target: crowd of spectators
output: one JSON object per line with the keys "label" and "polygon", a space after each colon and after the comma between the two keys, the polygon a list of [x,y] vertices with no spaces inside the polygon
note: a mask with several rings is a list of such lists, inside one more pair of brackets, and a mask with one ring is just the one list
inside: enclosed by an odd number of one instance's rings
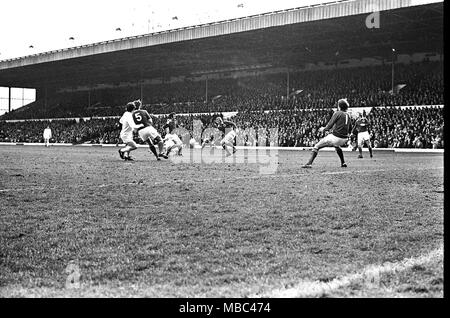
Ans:
{"label": "crowd of spectators", "polygon": [[444,126],[443,108],[431,107],[429,108],[408,108],[403,110],[391,108],[374,108],[368,117],[372,126],[372,141],[375,148],[444,148],[443,132]]}
{"label": "crowd of spectators", "polygon": [[[297,109],[295,110],[255,111],[239,112],[228,120],[234,121],[239,128],[236,141],[238,146],[272,146],[295,147],[311,147],[323,136],[317,129],[326,124],[333,113],[332,109],[312,110]],[[444,120],[442,107],[414,107],[405,109],[390,107],[379,107],[372,109],[368,115],[371,125],[372,145],[376,148],[444,148],[443,133]],[[120,143],[119,134],[121,127],[117,118],[100,118],[87,120],[22,121],[18,122],[0,122],[0,142],[43,142],[42,134],[45,127],[50,124],[53,134],[51,142],[62,143],[73,143],[116,144]],[[217,114],[209,115],[189,115],[177,116],[177,121],[182,133],[181,139],[187,143],[193,136],[200,144],[203,138],[210,138],[201,133]],[[168,118],[164,115],[155,120],[154,125],[164,137],[163,127]],[[219,141],[221,136],[216,136],[215,141]]]}
{"label": "crowd of spectators", "polygon": [[[439,105],[444,103],[443,62],[425,62],[395,65],[395,86],[392,94],[391,65],[383,65],[295,72],[291,73],[289,79],[289,97],[286,74],[262,74],[251,76],[208,80],[208,93],[206,97],[205,81],[186,80],[182,82],[113,88],[53,94],[46,102],[39,100],[31,105],[4,115],[0,119],[59,118],[106,116],[118,116],[122,114],[124,103],[142,96],[146,108],[149,112],[157,114],[175,113],[188,113],[242,111],[317,109],[334,107],[338,98],[347,98],[352,107],[377,106]],[[398,85],[406,85],[398,90]]]}
{"label": "crowd of spectators", "polygon": [[0,123],[0,142],[13,142],[20,143],[24,142],[35,143],[43,142],[43,138],[42,134],[44,129],[49,125],[52,130],[52,134],[51,143],[66,143],[77,144],[86,142],[97,143],[114,143],[119,142],[117,132],[121,127],[117,120],[113,118],[105,118],[106,119],[76,120],[63,120],[43,121],[34,121],[4,122]]}
{"label": "crowd of spectators", "polygon": [[[238,112],[231,120],[236,122],[239,128],[237,145],[300,147],[312,147],[322,136],[318,131],[319,126],[324,126],[333,113],[331,109],[339,98],[346,97],[352,107],[374,107],[368,116],[371,122],[372,143],[375,148],[443,148],[443,107],[418,107],[402,109],[390,106],[443,105],[443,62],[425,62],[395,65],[395,84],[392,92],[391,65],[383,65],[297,72],[290,73],[288,95],[286,74],[262,74],[244,77],[213,79],[208,80],[208,101],[205,101],[205,82],[190,80],[181,82],[149,85],[142,87],[135,86],[62,93],[55,93],[46,101],[41,100],[0,117],[0,120],[17,119],[54,118],[50,121],[0,122],[0,142],[42,142],[42,132],[49,123],[54,134],[51,142],[76,144],[81,143],[116,144],[120,142],[119,136],[120,126],[118,118],[124,111],[124,103],[144,94],[145,109],[154,114],[180,113],[178,124],[183,130],[182,140],[187,141],[193,137],[201,143],[203,127],[193,123],[196,119],[207,125],[217,112],[234,111]],[[168,118],[162,114],[153,124],[163,134],[162,128]],[[195,113],[210,113],[200,115]]]}
{"label": "crowd of spectators", "polygon": [[[276,145],[286,147],[313,147],[323,135],[318,130],[321,126],[325,126],[334,111],[328,110],[286,110],[284,111],[256,112],[238,113],[233,119],[241,129],[238,135],[238,140],[242,140],[249,145],[255,146],[260,145]],[[443,108],[437,107],[415,107],[402,109],[393,107],[385,107],[373,108],[367,117],[371,123],[370,131],[372,147],[377,148],[443,148],[444,144],[443,137],[444,118]],[[273,129],[268,143],[265,138],[266,134],[270,136],[269,129]],[[253,138],[257,130],[262,138]],[[352,141],[357,142],[355,137]],[[277,133],[276,137],[273,132]],[[255,132],[251,132],[252,128]]]}

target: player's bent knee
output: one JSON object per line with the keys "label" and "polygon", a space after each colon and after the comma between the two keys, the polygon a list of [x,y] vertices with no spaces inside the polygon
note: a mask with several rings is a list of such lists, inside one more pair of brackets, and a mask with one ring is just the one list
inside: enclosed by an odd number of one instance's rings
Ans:
{"label": "player's bent knee", "polygon": [[133,150],[137,149],[137,147],[135,143],[133,142],[129,142],[126,144],[129,148],[130,147],[131,150]]}
{"label": "player's bent knee", "polygon": [[161,143],[162,141],[161,137],[159,136],[158,136],[154,138],[154,143]]}

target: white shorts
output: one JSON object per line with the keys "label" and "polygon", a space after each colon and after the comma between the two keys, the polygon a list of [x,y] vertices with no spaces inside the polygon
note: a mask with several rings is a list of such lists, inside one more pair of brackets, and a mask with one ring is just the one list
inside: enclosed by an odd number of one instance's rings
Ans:
{"label": "white shorts", "polygon": [[154,127],[150,126],[148,126],[138,131],[139,137],[144,141],[148,141],[146,140],[150,139],[153,141],[156,137],[160,136],[160,135]]}
{"label": "white shorts", "polygon": [[182,145],[182,141],[181,140],[178,136],[179,135],[174,134],[170,134],[165,136],[167,137],[165,138],[168,138],[166,142],[168,141],[172,141],[174,144],[178,145]]}
{"label": "white shorts", "polygon": [[348,139],[346,138],[340,138],[330,133],[319,141],[314,147],[316,149],[320,149],[324,147],[339,147],[344,146]]}
{"label": "white shorts", "polygon": [[120,139],[124,142],[123,143],[127,144],[128,143],[134,143],[133,137],[133,133],[121,133],[120,135]]}
{"label": "white shorts", "polygon": [[166,148],[167,149],[168,149],[175,145],[175,142],[171,139],[167,140],[166,140],[164,144],[164,145]]}
{"label": "white shorts", "polygon": [[179,135],[174,135],[173,139],[175,143],[175,144],[180,145],[182,145],[182,141],[181,140],[178,136]]}
{"label": "white shorts", "polygon": [[231,130],[231,131],[227,133],[223,139],[222,138],[221,144],[226,143],[234,143],[234,139],[236,136],[236,132],[233,130]]}
{"label": "white shorts", "polygon": [[362,145],[365,141],[370,141],[370,137],[369,132],[365,131],[366,132],[362,132],[358,133],[357,139],[357,143],[358,145]]}

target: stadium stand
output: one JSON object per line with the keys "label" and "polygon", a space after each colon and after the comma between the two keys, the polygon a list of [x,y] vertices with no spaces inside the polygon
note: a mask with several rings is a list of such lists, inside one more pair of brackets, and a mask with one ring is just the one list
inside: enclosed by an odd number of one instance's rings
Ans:
{"label": "stadium stand", "polygon": [[[332,110],[327,109],[317,110],[298,110],[252,111],[240,112],[229,119],[236,122],[239,128],[237,146],[272,146],[295,147],[311,147],[322,137],[318,131],[319,127],[325,125],[331,116]],[[376,148],[432,148],[436,149],[444,147],[443,132],[444,120],[442,107],[414,107],[405,109],[392,107],[380,107],[372,109],[368,117],[372,124],[372,145]],[[0,126],[0,142],[43,142],[42,132],[49,123],[54,134],[51,142],[62,143],[73,143],[116,144],[120,142],[119,138],[120,126],[117,118],[102,118],[104,119],[73,120],[33,121],[5,122]],[[179,126],[197,136],[201,135],[199,131],[194,131],[193,120],[200,120],[204,123],[210,122],[214,115],[190,115],[178,117]],[[166,121],[167,116],[160,116],[154,126],[164,135],[162,127]],[[277,129],[277,135],[270,136],[269,132],[271,128]],[[251,131],[258,132],[255,138]],[[184,141],[189,140],[182,136]]]}
{"label": "stadium stand", "polygon": [[[290,79],[290,95],[287,99],[286,74],[269,74],[236,78],[210,80],[208,84],[208,102],[205,102],[205,82],[187,81],[165,84],[143,86],[142,93],[138,87],[126,87],[110,89],[100,89],[89,91],[89,97],[86,91],[59,93],[49,97],[46,105],[40,100],[24,108],[3,115],[0,119],[7,120],[16,119],[90,117],[118,116],[122,114],[124,101],[133,100],[142,95],[148,111],[157,114],[163,114],[172,112],[183,113],[217,112],[234,111],[296,109],[320,109],[333,107],[337,99],[346,97],[353,107],[428,105],[444,104],[443,62],[435,61],[425,61],[417,63],[395,65],[395,94],[391,94],[391,65],[382,65],[297,72],[292,73]],[[397,85],[406,85],[399,90]]]}
{"label": "stadium stand", "polygon": [[373,144],[375,148],[431,148],[435,149],[444,147],[443,131],[444,123],[443,108],[431,107],[429,108],[409,108],[405,109],[393,108],[374,108],[370,114],[368,119],[372,122],[373,136]]}
{"label": "stadium stand", "polygon": [[[326,3],[202,25],[120,39],[13,59],[0,62],[0,81],[4,87],[35,87],[37,101],[0,116],[0,142],[40,142],[48,119],[52,119],[53,143],[84,143],[117,144],[120,127],[118,121],[126,102],[140,98],[150,113],[162,115],[155,125],[160,132],[167,113],[185,114],[178,117],[179,124],[198,140],[202,131],[193,121],[210,122],[213,113],[236,112],[231,119],[240,127],[237,140],[238,145],[301,147],[312,147],[321,136],[317,131],[329,118],[338,98],[347,98],[352,108],[371,108],[369,118],[372,123],[372,143],[375,148],[443,148],[443,108],[444,102],[443,55],[443,3],[434,1],[421,5],[406,1],[377,1],[377,10],[383,13],[383,28],[374,28],[367,26],[367,15],[373,12],[373,2],[367,0]],[[269,133],[275,127],[278,134]],[[253,129],[259,135],[248,134]]]}

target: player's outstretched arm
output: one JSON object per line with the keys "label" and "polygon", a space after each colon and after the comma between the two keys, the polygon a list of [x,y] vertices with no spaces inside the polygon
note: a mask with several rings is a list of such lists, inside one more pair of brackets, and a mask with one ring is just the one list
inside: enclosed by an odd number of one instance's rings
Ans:
{"label": "player's outstretched arm", "polygon": [[153,120],[153,119],[157,119],[158,118],[154,115],[149,113],[147,110],[143,109],[142,110],[146,115],[147,116]]}

